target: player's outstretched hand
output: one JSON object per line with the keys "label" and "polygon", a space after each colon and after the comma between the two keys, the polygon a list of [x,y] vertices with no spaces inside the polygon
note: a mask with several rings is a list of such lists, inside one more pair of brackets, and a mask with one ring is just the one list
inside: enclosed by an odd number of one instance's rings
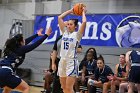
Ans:
{"label": "player's outstretched hand", "polygon": [[52,32],[52,30],[50,26],[49,29],[48,28],[45,34],[47,34],[49,37]]}
{"label": "player's outstretched hand", "polygon": [[37,33],[39,37],[40,36],[43,36],[42,32],[43,30],[43,28],[40,28]]}

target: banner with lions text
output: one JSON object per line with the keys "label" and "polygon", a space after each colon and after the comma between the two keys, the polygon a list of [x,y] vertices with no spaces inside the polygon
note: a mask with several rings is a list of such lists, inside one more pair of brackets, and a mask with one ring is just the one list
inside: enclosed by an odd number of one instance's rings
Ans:
{"label": "banner with lions text", "polygon": [[[87,23],[86,28],[81,41],[80,44],[82,45],[105,46],[124,47],[139,47],[140,49],[140,14],[89,14],[85,16],[87,17]],[[43,28],[44,30],[44,32],[51,26],[53,32],[44,42],[44,43],[53,42],[57,39],[56,38],[60,36],[61,34],[58,23],[58,17],[57,15],[53,16],[47,16],[38,15],[36,18],[34,28],[34,33],[36,33],[39,28]],[[65,17],[64,21],[66,21],[70,19],[77,19],[79,20],[78,25],[77,32],[82,22],[82,18],[81,16],[69,15]]]}

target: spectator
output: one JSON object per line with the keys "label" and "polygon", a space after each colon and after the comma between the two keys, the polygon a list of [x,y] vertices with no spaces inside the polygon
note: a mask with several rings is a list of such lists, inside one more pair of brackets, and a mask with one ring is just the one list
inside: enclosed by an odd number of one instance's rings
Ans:
{"label": "spectator", "polygon": [[111,84],[110,80],[109,82],[110,77],[109,76],[113,75],[113,71],[112,70],[109,66],[105,65],[104,58],[100,55],[97,59],[97,67],[95,71],[95,78],[94,79],[90,79],[88,80],[88,84],[93,86],[103,88],[103,89],[102,93],[107,93],[109,88]]}
{"label": "spectator", "polygon": [[[80,85],[81,85],[82,77],[82,73],[85,73],[86,76],[89,76],[87,74],[88,70],[86,68],[88,64],[87,65],[87,60],[90,60],[91,62],[91,64],[93,60],[94,62],[96,63],[92,64],[91,68],[93,71],[91,71],[93,75],[96,65],[97,56],[95,48],[89,48],[86,52],[85,56],[84,57],[79,66],[79,72],[80,72],[78,77],[75,82],[75,86],[73,87],[75,87],[75,91],[78,93],[79,93],[81,89],[83,89],[87,91],[87,83],[85,86],[81,86],[81,88]],[[88,88],[88,91],[90,89],[91,91],[91,88]],[[83,66],[84,68],[85,71],[83,71]],[[89,56],[87,55],[89,52]],[[86,79],[88,79],[87,77]],[[80,86],[80,88],[79,90],[79,88]]]}
{"label": "spectator", "polygon": [[[94,58],[93,53],[94,52],[90,51],[88,52],[86,58],[87,56],[86,60],[87,59],[84,63],[83,67],[82,76],[82,85],[86,88],[87,88],[87,84],[88,78],[94,78],[94,73],[97,66],[97,63],[95,59]],[[93,92],[93,91],[92,90],[92,92]]]}
{"label": "spectator", "polygon": [[111,93],[116,93],[116,85],[118,88],[120,84],[126,82],[127,82],[128,78],[128,70],[126,66],[125,55],[126,54],[121,54],[119,58],[119,64],[116,65],[115,70],[115,74],[116,75],[112,76],[111,85]]}

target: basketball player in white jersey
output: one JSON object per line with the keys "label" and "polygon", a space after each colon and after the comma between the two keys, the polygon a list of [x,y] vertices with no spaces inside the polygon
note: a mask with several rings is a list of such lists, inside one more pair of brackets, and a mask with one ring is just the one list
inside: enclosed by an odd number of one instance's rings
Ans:
{"label": "basketball player in white jersey", "polygon": [[73,88],[75,81],[77,75],[78,77],[78,62],[76,52],[77,46],[80,41],[85,30],[86,24],[86,18],[85,14],[86,10],[84,6],[83,8],[82,17],[82,23],[80,28],[78,32],[75,32],[75,28],[76,29],[78,24],[78,20],[76,19],[70,19],[67,24],[67,26],[65,26],[65,24],[63,20],[63,18],[67,15],[71,13],[73,13],[73,9],[69,10],[68,10],[60,15],[58,18],[58,21],[60,29],[63,35],[62,38],[61,44],[60,57],[61,57],[58,68],[58,72],[60,79],[61,86],[63,90],[64,93],[73,93]]}

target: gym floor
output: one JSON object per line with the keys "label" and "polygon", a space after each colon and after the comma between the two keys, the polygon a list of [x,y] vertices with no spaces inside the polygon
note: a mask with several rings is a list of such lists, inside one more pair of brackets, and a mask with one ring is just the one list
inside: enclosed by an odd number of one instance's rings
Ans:
{"label": "gym floor", "polygon": [[[44,91],[43,87],[31,86],[30,87],[30,92],[28,93],[43,93],[40,91]],[[10,93],[20,93],[22,92],[13,91]],[[2,89],[0,87],[0,93],[2,93]]]}
{"label": "gym floor", "polygon": [[42,93],[40,92],[44,90],[43,87],[30,86],[30,93]]}

